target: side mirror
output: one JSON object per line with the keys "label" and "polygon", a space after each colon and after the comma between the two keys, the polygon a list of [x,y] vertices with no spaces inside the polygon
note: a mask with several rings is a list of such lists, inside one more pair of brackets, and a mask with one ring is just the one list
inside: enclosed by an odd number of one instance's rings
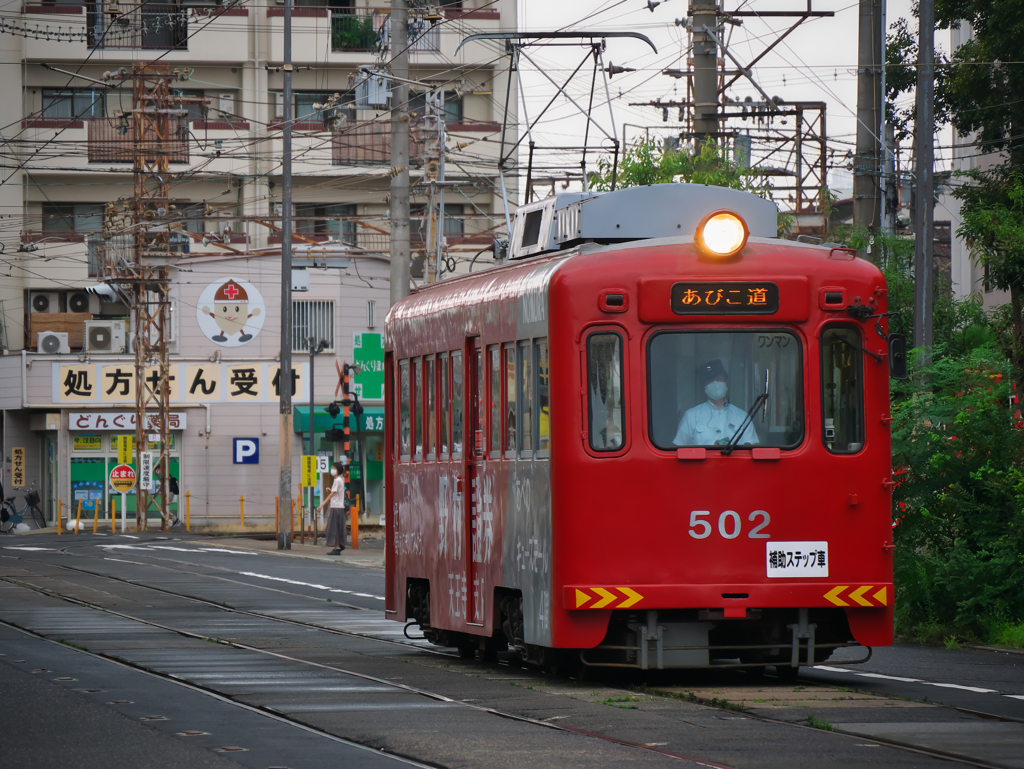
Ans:
{"label": "side mirror", "polygon": [[906,340],[903,334],[889,334],[887,342],[889,371],[891,377],[900,380],[904,380],[909,379]]}

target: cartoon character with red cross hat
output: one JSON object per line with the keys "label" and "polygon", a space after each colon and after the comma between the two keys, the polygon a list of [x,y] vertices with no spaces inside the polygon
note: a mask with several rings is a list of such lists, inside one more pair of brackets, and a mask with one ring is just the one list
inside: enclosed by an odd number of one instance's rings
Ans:
{"label": "cartoon character with red cross hat", "polygon": [[260,314],[261,310],[257,307],[253,308],[252,313],[248,312],[248,295],[244,288],[234,281],[230,279],[218,288],[214,297],[214,308],[212,312],[207,306],[202,307],[202,313],[213,318],[221,333],[211,338],[216,342],[226,342],[229,336],[240,334],[238,341],[242,343],[252,340],[252,334],[245,333],[245,326],[249,319]]}

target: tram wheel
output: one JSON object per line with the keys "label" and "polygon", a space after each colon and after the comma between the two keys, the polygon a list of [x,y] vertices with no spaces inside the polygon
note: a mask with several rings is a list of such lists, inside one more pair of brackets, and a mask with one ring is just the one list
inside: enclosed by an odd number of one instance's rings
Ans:
{"label": "tram wheel", "polygon": [[476,651],[479,645],[475,637],[463,634],[460,634],[455,643],[460,658],[465,659],[474,659]]}

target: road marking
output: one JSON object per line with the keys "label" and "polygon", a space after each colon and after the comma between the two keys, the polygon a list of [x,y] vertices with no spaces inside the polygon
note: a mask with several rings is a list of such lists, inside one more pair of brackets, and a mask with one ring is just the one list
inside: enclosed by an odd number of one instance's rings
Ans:
{"label": "road marking", "polygon": [[928,683],[930,682],[925,682],[920,679],[901,677],[872,673],[856,673],[856,675],[863,677],[875,678],[910,683]]}
{"label": "road marking", "polygon": [[4,549],[10,550],[33,551],[57,551],[58,549],[54,548],[50,548],[30,546],[5,546]]}
{"label": "road marking", "polygon": [[923,682],[925,684],[944,688],[948,688],[969,691],[977,693],[998,693],[997,690],[993,690],[984,688],[959,685],[947,683]]}
{"label": "road marking", "polygon": [[1022,700],[1024,700],[1024,695],[1003,695],[1010,698],[1012,698]]}
{"label": "road marking", "polygon": [[148,551],[149,550],[164,550],[189,553],[211,552],[251,556],[259,554],[254,552],[219,548],[184,548],[162,545],[138,545],[113,544],[100,546],[106,548],[128,549]]}
{"label": "road marking", "polygon": [[850,670],[836,667],[826,666],[822,666],[820,665],[813,668],[817,670],[821,670],[829,672],[842,673],[851,673],[856,672]]}
{"label": "road marking", "polygon": [[335,593],[340,593],[350,595],[356,595],[362,597],[368,597],[383,601],[386,597],[339,589],[324,585],[314,583],[310,583],[251,572],[240,572],[241,575],[274,581],[283,582],[289,584],[308,587]]}

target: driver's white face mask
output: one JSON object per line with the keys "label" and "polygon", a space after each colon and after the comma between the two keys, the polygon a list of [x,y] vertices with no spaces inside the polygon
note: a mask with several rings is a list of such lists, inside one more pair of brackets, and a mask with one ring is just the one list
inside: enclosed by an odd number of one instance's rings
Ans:
{"label": "driver's white face mask", "polygon": [[712,400],[718,400],[724,397],[728,390],[728,385],[724,382],[715,380],[705,386],[704,391],[708,398]]}

